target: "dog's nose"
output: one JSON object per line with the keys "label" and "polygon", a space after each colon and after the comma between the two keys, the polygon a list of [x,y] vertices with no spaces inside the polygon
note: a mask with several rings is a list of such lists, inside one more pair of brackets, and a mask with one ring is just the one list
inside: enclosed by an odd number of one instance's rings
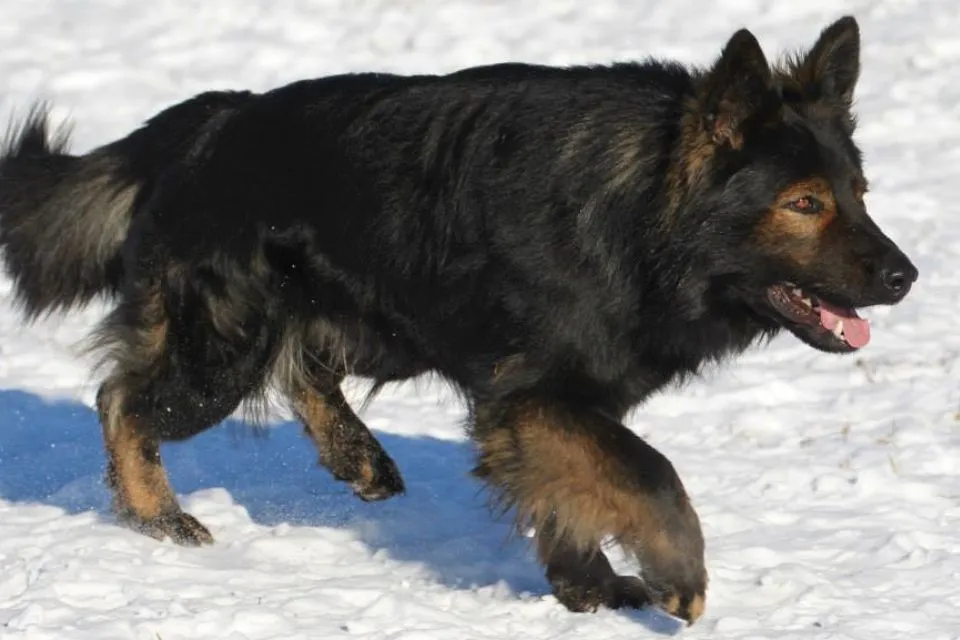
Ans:
{"label": "dog's nose", "polygon": [[909,284],[907,273],[901,269],[885,269],[882,274],[883,285],[893,293],[898,293],[904,288],[909,286]]}
{"label": "dog's nose", "polygon": [[882,285],[895,300],[902,299],[909,291],[912,285],[918,279],[918,269],[904,256],[898,252],[889,256],[880,274]]}

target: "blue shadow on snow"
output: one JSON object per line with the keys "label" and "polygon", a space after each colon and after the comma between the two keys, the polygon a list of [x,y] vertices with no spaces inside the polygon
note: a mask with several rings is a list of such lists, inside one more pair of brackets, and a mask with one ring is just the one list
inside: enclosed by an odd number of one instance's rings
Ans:
{"label": "blue shadow on snow", "polygon": [[[352,496],[348,488],[317,466],[315,450],[297,425],[288,423],[258,431],[230,420],[185,442],[164,444],[162,454],[172,484],[179,495],[222,486],[236,503],[244,507],[254,522],[270,527],[283,523],[303,526],[348,528],[373,549],[384,549],[394,559],[419,563],[430,569],[444,585],[456,588],[492,585],[502,581],[516,594],[546,595],[550,589],[526,542],[508,538],[508,523],[494,519],[475,480],[467,475],[473,462],[468,443],[377,433],[378,439],[396,461],[407,484],[407,495],[368,505]],[[21,391],[5,390],[0,391],[0,498],[12,502],[48,504],[70,513],[94,511],[106,522],[112,522],[107,489],[103,483],[104,456],[99,424],[95,412],[80,403],[51,402]],[[626,613],[654,632],[669,633],[660,617],[643,611]]]}

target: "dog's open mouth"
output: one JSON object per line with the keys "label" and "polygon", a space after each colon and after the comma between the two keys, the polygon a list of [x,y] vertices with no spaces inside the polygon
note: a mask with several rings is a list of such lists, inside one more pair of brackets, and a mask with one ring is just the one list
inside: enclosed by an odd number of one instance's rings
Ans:
{"label": "dog's open mouth", "polygon": [[870,341],[870,328],[869,321],[859,316],[855,309],[836,306],[805,292],[801,288],[789,283],[769,287],[767,291],[768,300],[775,310],[786,319],[795,325],[794,332],[802,327],[806,335],[801,337],[813,340],[820,346],[830,346],[824,342],[833,342],[836,346],[846,350],[855,350],[864,346]]}

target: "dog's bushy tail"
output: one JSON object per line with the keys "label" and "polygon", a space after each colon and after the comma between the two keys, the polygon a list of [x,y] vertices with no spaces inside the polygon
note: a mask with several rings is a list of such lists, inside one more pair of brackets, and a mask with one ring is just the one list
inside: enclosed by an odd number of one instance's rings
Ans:
{"label": "dog's bushy tail", "polygon": [[50,131],[47,107],[38,104],[19,122],[11,125],[0,147],[0,246],[6,271],[13,281],[16,301],[30,318],[88,303],[98,294],[119,287],[121,272],[120,250],[128,230],[139,186],[132,177],[124,177],[123,159],[106,147],[80,157],[67,154],[69,132],[65,129]]}
{"label": "dog's bushy tail", "polygon": [[20,122],[13,123],[0,145],[0,248],[3,264],[14,285],[15,301],[29,319],[83,305],[100,294],[117,293],[123,281],[122,249],[133,218],[168,168],[209,142],[210,135],[255,95],[246,91],[210,91],[164,109],[126,137],[78,156],[67,153],[68,129],[51,130],[46,105],[35,105]]}

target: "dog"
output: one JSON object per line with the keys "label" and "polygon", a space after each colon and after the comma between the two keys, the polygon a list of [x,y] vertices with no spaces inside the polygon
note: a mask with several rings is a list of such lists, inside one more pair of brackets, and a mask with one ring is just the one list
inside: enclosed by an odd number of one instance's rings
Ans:
{"label": "dog", "polygon": [[[49,125],[49,109],[40,103],[10,127],[0,158],[0,246],[25,321],[76,308],[104,295],[116,304],[91,334],[90,347],[108,368],[96,399],[107,455],[106,475],[118,521],[152,537],[191,546],[214,542],[209,530],[179,507],[159,457],[160,442],[187,439],[223,421],[240,407],[282,397],[318,450],[320,463],[365,501],[381,500],[406,491],[398,468],[340,392],[345,376],[369,378],[374,393],[389,383],[432,373],[449,382],[469,407],[466,428],[477,448],[473,475],[489,489],[495,506],[515,514],[517,526],[534,528],[536,553],[557,600],[571,611],[656,606],[692,624],[703,614],[708,580],[699,518],[672,462],[623,425],[624,417],[653,393],[785,331],[822,353],[849,354],[868,344],[870,327],[856,309],[900,303],[919,276],[914,264],[867,214],[867,184],[852,105],[860,70],[860,29],[849,15],[824,28],[811,48],[770,63],[750,30],[734,32],[710,66],[694,67],[667,60],[561,67],[506,62],[441,75],[346,74],[301,81],[266,92],[210,91],[165,109],[127,136],[79,155],[68,154],[68,134]],[[641,563],[641,576],[615,574],[600,545],[612,538]]]}

